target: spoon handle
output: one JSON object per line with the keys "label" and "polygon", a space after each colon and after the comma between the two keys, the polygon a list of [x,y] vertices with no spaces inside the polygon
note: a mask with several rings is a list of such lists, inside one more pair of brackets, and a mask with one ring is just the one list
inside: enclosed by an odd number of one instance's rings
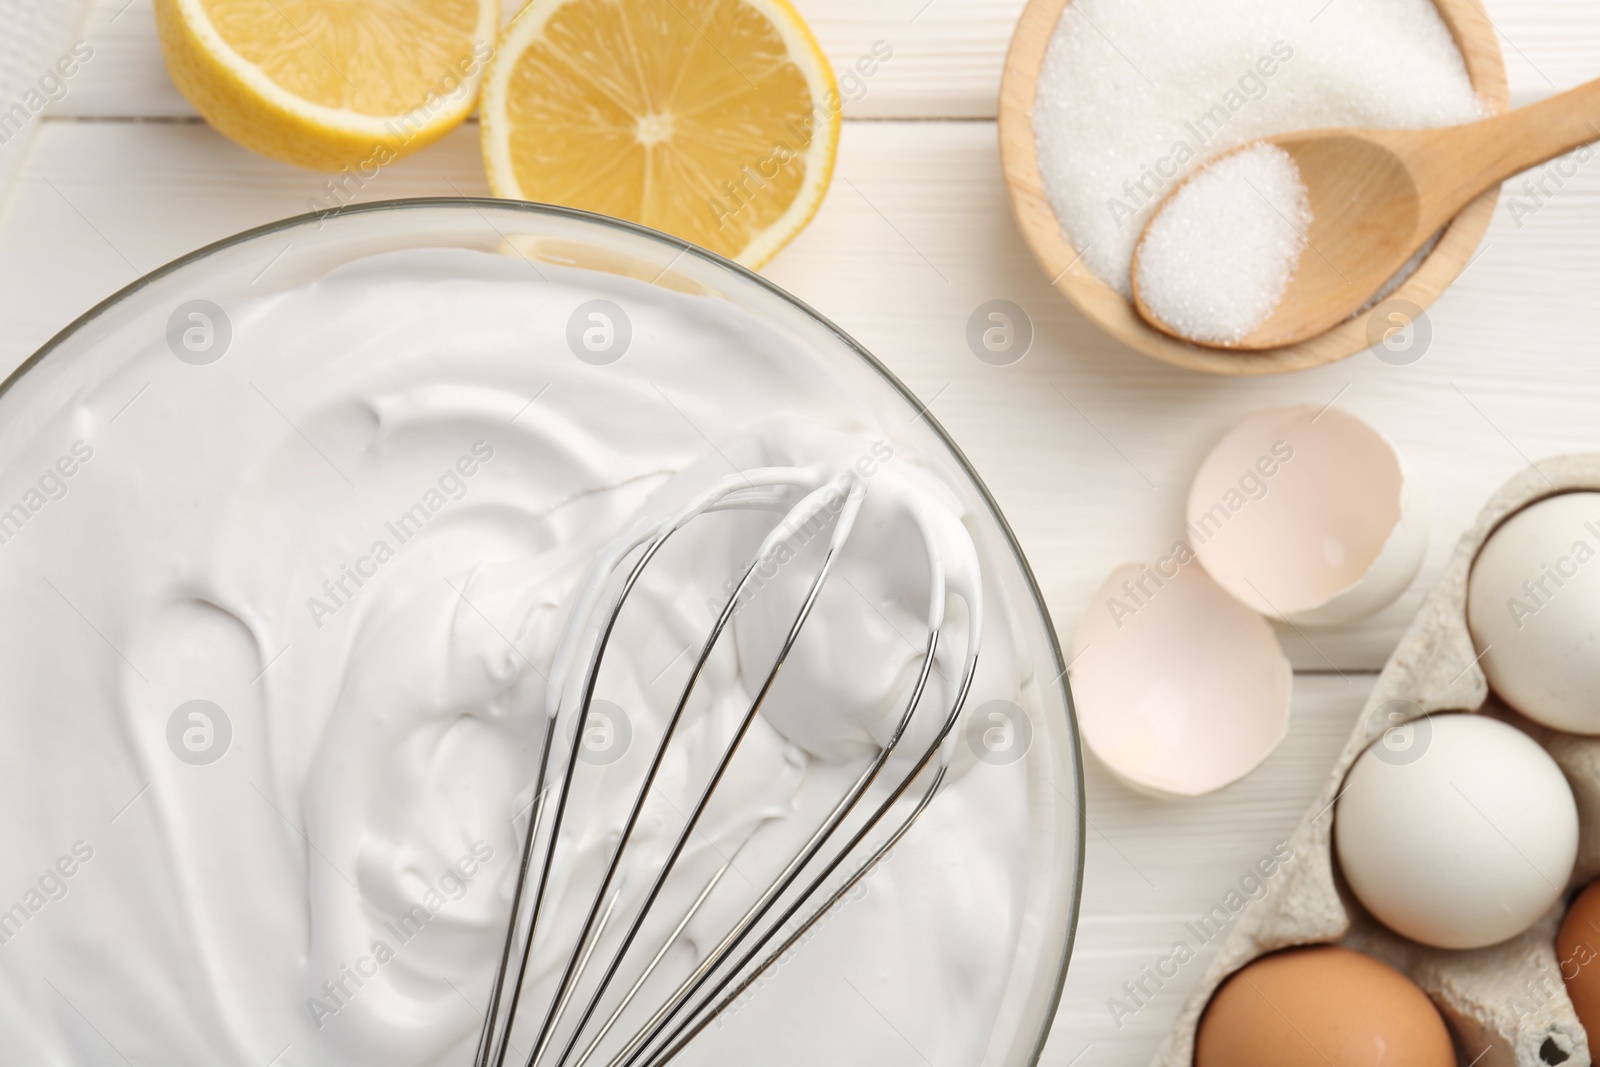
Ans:
{"label": "spoon handle", "polygon": [[1437,191],[1431,196],[1447,217],[1488,188],[1590,142],[1600,141],[1600,78],[1537,103],[1472,125],[1435,130],[1413,160],[1412,167],[1432,178],[1423,185]]}

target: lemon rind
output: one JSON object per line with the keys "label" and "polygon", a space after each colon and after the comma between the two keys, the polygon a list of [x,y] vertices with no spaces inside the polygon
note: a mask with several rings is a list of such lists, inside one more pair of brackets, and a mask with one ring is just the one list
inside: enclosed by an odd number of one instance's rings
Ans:
{"label": "lemon rind", "polygon": [[396,132],[393,122],[412,117],[428,102],[424,98],[414,110],[381,117],[317,104],[297,96],[277,84],[230,45],[211,22],[199,0],[157,0],[156,9],[158,31],[174,83],[207,121],[233,140],[275,158],[320,170],[336,170],[365,161],[386,149],[391,160],[431,144],[466,119],[477,100],[477,90],[493,57],[494,35],[500,21],[498,0],[478,0],[479,19],[473,33],[470,56],[476,57],[486,49],[490,56],[471,77],[462,79],[468,90],[412,129]]}

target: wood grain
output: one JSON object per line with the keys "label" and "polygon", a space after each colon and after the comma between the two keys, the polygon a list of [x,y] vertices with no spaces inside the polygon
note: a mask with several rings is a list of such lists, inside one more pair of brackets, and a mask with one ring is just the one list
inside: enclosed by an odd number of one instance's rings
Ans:
{"label": "wood grain", "polygon": [[[1135,358],[1053,293],[1008,217],[993,123],[846,123],[839,174],[818,218],[765,272],[860,338],[930,403],[995,491],[1039,574],[1058,627],[1067,641],[1099,580],[1119,561],[1160,557],[1180,532],[1187,485],[1205,451],[1242,415],[1270,405],[1339,403],[1387,434],[1430,498],[1431,550],[1417,587],[1396,605],[1360,625],[1329,630],[1279,630],[1297,669],[1368,672],[1380,667],[1453,541],[1491,489],[1535,456],[1600,447],[1593,411],[1593,248],[1600,244],[1600,164],[1581,171],[1532,217],[1499,211],[1479,262],[1429,313],[1427,352],[1412,366],[1389,366],[1369,354],[1300,376],[1229,382]],[[303,211],[327,179],[255,157],[198,124],[47,123],[0,233],[0,364],[7,370],[92,303],[168,259],[247,227]],[[484,192],[473,130],[461,130],[435,148],[386,169],[360,191],[361,199]],[[965,339],[968,320],[981,303],[1006,299],[1021,307],[1035,332],[1031,351],[1011,367],[977,360]]]}
{"label": "wood grain", "polygon": [[[895,56],[867,81],[865,91],[844,105],[847,119],[932,118],[989,119],[995,118],[1004,54],[1025,0],[794,0],[841,73],[881,39],[893,46]],[[193,109],[170,87],[156,49],[150,0],[95,0],[83,33],[97,53],[54,112],[65,117],[193,118]],[[1523,104],[1594,76],[1600,55],[1600,25],[1581,17],[1573,0],[1483,0],[1501,33],[1514,103]]]}

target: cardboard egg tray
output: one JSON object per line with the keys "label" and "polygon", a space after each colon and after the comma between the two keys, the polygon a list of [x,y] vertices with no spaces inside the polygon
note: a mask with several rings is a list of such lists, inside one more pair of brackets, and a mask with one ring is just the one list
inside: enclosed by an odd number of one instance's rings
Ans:
{"label": "cardboard egg tray", "polygon": [[[1554,941],[1572,891],[1600,876],[1600,737],[1581,737],[1548,730],[1515,715],[1491,695],[1466,623],[1468,574],[1485,539],[1510,515],[1539,500],[1565,492],[1600,489],[1600,453],[1549,458],[1520,474],[1497,492],[1461,540],[1442,577],[1383,670],[1355,728],[1312,809],[1290,840],[1295,855],[1263,899],[1241,914],[1153,1062],[1152,1067],[1191,1067],[1198,1021],[1213,994],[1228,976],[1262,955],[1292,946],[1337,943],[1379,958],[1409,976],[1437,1005],[1452,1029],[1462,1064],[1482,1067],[1591,1067],[1588,1045],[1561,979]],[[1506,943],[1478,950],[1450,951],[1421,946],[1387,930],[1363,910],[1336,871],[1332,840],[1335,801],[1354,760],[1389,728],[1429,713],[1454,711],[1491,713],[1525,730],[1546,748],[1565,772],[1577,800],[1580,826],[1579,854],[1569,893],[1531,929]]]}

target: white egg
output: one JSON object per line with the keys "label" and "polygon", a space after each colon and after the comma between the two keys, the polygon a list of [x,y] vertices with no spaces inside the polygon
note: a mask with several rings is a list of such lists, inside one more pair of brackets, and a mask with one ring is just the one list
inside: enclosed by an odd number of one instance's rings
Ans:
{"label": "white egg", "polygon": [[1086,743],[1115,776],[1138,791],[1163,797],[1192,797],[1215,791],[1245,776],[1270,755],[1287,733],[1293,673],[1268,622],[1219,588],[1183,545],[1153,565],[1126,564],[1114,570],[1094,596],[1078,626],[1070,679],[1078,720]]}
{"label": "white egg", "polygon": [[1391,745],[1382,737],[1356,760],[1337,804],[1334,829],[1337,854],[1347,883],[1369,912],[1392,930],[1419,943],[1445,949],[1471,949],[1497,944],[1526,930],[1558,901],[1572,873],[1578,848],[1577,810],[1572,791],[1556,762],[1526,734],[1497,720],[1467,713],[1424,718],[1397,730],[1410,732],[1407,744]]}
{"label": "white egg", "polygon": [[1600,493],[1584,492],[1549,497],[1514,514],[1490,536],[1475,562],[1469,584],[1468,623],[1489,682],[1502,699],[1529,718],[1556,729],[1582,734],[1600,734]]}

